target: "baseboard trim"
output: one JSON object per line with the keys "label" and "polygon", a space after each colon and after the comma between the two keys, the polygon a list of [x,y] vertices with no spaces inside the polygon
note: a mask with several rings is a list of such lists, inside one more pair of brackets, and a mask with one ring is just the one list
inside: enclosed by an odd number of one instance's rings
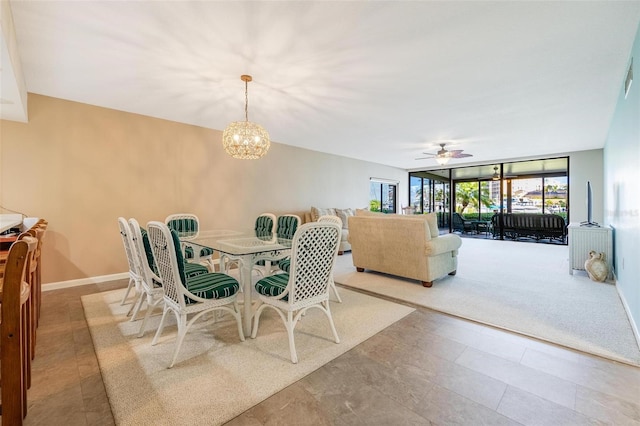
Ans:
{"label": "baseboard trim", "polygon": [[79,279],[43,284],[42,287],[42,291],[49,291],[68,288],[86,285],[94,284],[116,280],[125,279],[129,278],[129,273],[127,272],[122,273],[98,276]]}
{"label": "baseboard trim", "polygon": [[[630,324],[639,349],[640,349],[640,332],[638,328],[636,323],[634,322],[634,318],[631,313],[630,309],[626,300],[618,285],[616,285],[616,290],[620,299],[622,303]],[[614,274],[614,280],[616,278]]]}

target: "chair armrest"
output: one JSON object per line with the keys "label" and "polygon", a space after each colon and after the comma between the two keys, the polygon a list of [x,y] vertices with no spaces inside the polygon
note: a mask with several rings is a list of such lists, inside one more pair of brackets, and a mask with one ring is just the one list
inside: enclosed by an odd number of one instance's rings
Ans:
{"label": "chair armrest", "polygon": [[461,246],[462,242],[461,238],[457,235],[453,234],[446,234],[432,239],[426,243],[425,250],[425,254],[428,256],[435,256],[440,254],[457,250]]}

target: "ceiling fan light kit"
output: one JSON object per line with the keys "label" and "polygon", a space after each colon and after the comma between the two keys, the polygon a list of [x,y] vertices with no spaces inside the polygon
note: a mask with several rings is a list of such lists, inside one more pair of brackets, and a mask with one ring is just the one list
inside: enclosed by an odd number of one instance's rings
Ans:
{"label": "ceiling fan light kit", "polygon": [[445,165],[453,158],[463,158],[472,157],[472,154],[463,154],[463,150],[447,150],[445,147],[447,143],[439,143],[441,149],[436,152],[435,154],[431,153],[423,152],[429,157],[425,157],[415,158],[418,160],[428,158],[435,158],[436,162],[440,165]]}
{"label": "ceiling fan light kit", "polygon": [[234,158],[243,159],[258,159],[266,154],[270,146],[270,140],[268,132],[261,126],[248,120],[248,82],[252,81],[251,75],[242,75],[241,80],[245,82],[245,121],[231,122],[223,132],[223,146],[226,152]]}

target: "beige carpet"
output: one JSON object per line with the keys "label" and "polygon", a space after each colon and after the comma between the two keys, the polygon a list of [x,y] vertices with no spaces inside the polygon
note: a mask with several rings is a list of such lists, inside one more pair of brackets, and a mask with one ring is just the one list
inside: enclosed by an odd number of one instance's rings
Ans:
{"label": "beige carpet", "polygon": [[395,298],[461,317],[496,326],[586,352],[640,366],[640,350],[614,284],[592,282],[583,271],[569,275],[568,246],[475,239],[464,239],[459,253],[458,274],[435,281],[432,288],[425,288],[415,281],[367,271],[363,273],[355,272],[350,255],[339,257],[335,281],[340,284]]}
{"label": "beige carpet", "polygon": [[[212,425],[224,423],[275,393],[307,375],[410,313],[415,309],[344,289],[340,289],[343,304],[332,303],[331,308],[341,344],[334,343],[325,315],[317,309],[310,310],[297,325],[295,334],[299,363],[295,365],[290,362],[287,336],[282,322],[274,311],[268,309],[263,313],[257,338],[240,342],[235,322],[227,315],[213,323],[209,321],[198,322],[187,335],[175,366],[171,369],[167,369],[174,346],[176,329],[174,319],[166,329],[156,347],[150,345],[154,333],[148,331],[143,338],[135,338],[140,322],[129,322],[125,315],[129,306],[119,306],[124,290],[101,293],[81,297],[108,396],[116,423],[120,425],[152,425],[201,424]],[[156,327],[161,317],[153,316],[148,327]]]}

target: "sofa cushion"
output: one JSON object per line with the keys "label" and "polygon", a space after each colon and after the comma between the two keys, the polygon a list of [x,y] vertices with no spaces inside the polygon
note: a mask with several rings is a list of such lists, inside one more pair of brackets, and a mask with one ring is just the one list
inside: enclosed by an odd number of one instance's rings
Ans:
{"label": "sofa cushion", "polygon": [[330,208],[322,209],[324,208],[311,207],[311,221],[316,222],[320,216],[327,215],[329,215],[336,216],[336,212],[334,208]]}
{"label": "sofa cushion", "polygon": [[344,229],[348,229],[348,217],[354,216],[354,211],[350,208],[344,209],[340,209],[336,208],[335,211],[337,216],[341,219],[342,223],[342,228]]}
{"label": "sofa cushion", "polygon": [[439,236],[439,230],[437,222],[437,213],[435,212],[425,214],[427,222],[429,226],[431,238],[435,238]]}

